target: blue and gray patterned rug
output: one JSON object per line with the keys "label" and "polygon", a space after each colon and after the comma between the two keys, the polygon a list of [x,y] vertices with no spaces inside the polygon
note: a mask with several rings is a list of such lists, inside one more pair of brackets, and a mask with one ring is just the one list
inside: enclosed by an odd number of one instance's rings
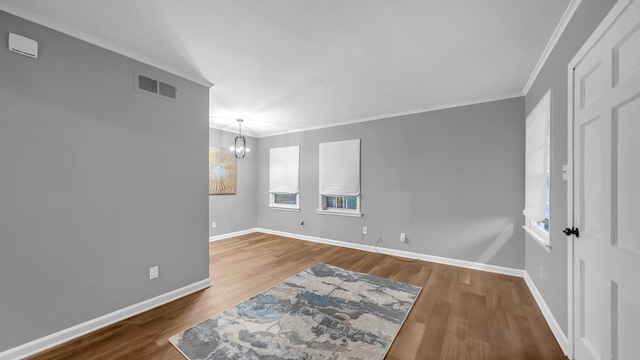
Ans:
{"label": "blue and gray patterned rug", "polygon": [[169,339],[172,344],[189,360],[256,359],[292,359],[301,360],[324,359],[383,359],[420,292],[420,287],[343,269],[322,263],[318,263],[269,289]]}

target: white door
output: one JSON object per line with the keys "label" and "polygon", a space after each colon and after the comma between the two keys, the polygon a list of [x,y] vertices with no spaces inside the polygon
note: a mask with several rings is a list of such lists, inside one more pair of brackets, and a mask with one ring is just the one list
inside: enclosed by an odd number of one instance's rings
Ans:
{"label": "white door", "polygon": [[575,360],[616,359],[625,360],[640,359],[640,0],[620,0],[571,64],[577,64],[574,69],[573,142],[573,208],[574,226],[579,229],[579,238],[574,235],[573,280],[574,321],[573,338]]}

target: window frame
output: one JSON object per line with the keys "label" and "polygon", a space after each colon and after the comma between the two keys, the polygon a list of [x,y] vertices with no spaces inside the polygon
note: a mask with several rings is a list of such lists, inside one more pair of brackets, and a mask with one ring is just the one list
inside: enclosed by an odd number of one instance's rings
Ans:
{"label": "window frame", "polygon": [[[299,192],[297,193],[269,193],[270,199],[269,208],[272,209],[276,210],[293,211],[300,211],[300,209]],[[295,196],[295,200],[296,200],[295,204],[286,204],[276,203],[275,200],[275,195],[277,194],[294,194]]]}
{"label": "window frame", "polygon": [[[354,217],[362,217],[361,208],[361,195],[343,195],[339,194],[337,195],[319,195],[319,199],[320,207],[317,211],[318,214],[327,215],[332,215]],[[327,197],[356,197],[356,209],[336,208],[331,207],[327,207]]]}
{"label": "window frame", "polygon": [[539,222],[534,221],[529,218],[525,216],[525,226],[523,226],[525,232],[540,244],[544,248],[550,253],[551,247],[550,241],[549,232],[545,230],[539,226]]}
{"label": "window frame", "polygon": [[[357,217],[362,217],[361,206],[361,193],[360,189],[361,175],[361,139],[352,139],[350,140],[345,140],[322,143],[319,144],[319,171],[318,214]],[[356,197],[356,209],[335,208],[327,207],[327,198],[332,197]]]}
{"label": "window frame", "polygon": [[[530,116],[540,116],[540,108],[543,104],[548,106],[542,114],[547,114],[545,118],[547,133],[545,138],[546,154],[546,172],[547,184],[545,187],[546,194],[545,199],[545,204],[549,209],[549,213],[543,221],[538,222],[525,215],[525,224],[523,228],[527,234],[531,237],[548,252],[551,252],[552,247],[550,241],[550,235],[551,189],[551,177],[552,173],[551,168],[551,113],[552,109],[551,94],[551,90],[548,90],[545,94],[539,101],[527,117],[527,121]],[[543,228],[546,223],[547,229]]]}
{"label": "window frame", "polygon": [[[269,208],[274,210],[295,211],[300,211],[299,170],[299,155],[300,149],[299,145],[273,148],[269,149]],[[295,204],[285,204],[276,202],[276,195],[283,195],[281,194],[295,195]],[[290,169],[294,169],[293,173]]]}

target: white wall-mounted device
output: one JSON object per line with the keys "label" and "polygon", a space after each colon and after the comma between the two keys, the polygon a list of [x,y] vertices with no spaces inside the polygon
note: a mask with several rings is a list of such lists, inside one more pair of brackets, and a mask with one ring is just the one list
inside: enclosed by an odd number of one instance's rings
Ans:
{"label": "white wall-mounted device", "polygon": [[10,33],[8,43],[9,41],[9,49],[14,52],[23,55],[33,58],[37,58],[38,54],[38,45],[37,41],[30,39],[14,33]]}

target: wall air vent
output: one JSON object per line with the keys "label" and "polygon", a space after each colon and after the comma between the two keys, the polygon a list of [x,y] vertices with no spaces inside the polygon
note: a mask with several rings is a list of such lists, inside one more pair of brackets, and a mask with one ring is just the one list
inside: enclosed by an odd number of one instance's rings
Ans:
{"label": "wall air vent", "polygon": [[177,91],[176,87],[172,85],[141,75],[138,75],[137,82],[137,88],[154,94],[172,99],[176,99]]}
{"label": "wall air vent", "polygon": [[38,43],[34,40],[30,39],[14,33],[9,33],[8,43],[9,45],[9,49],[14,52],[23,55],[33,58],[38,58]]}
{"label": "wall air vent", "polygon": [[171,85],[161,82],[159,84],[159,93],[160,95],[168,97],[174,99],[176,98],[176,93],[177,91],[175,87]]}
{"label": "wall air vent", "polygon": [[158,81],[155,80],[141,75],[139,75],[138,78],[138,85],[139,89],[140,89],[156,93],[158,92]]}

